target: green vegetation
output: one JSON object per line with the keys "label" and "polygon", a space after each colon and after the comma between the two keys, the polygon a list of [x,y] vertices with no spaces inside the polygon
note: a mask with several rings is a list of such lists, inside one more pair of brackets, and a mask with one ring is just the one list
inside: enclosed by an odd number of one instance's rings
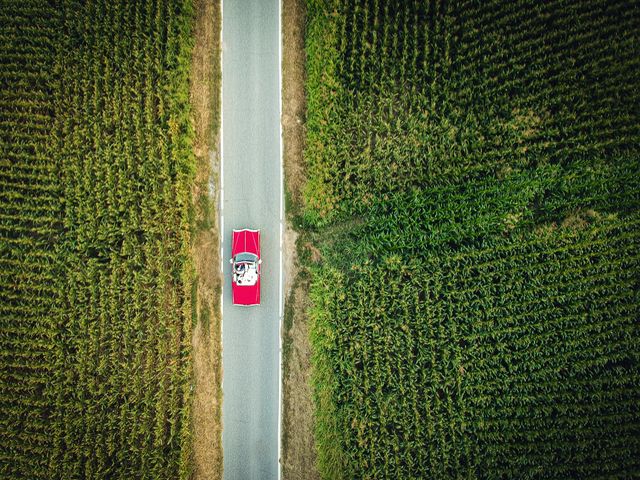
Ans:
{"label": "green vegetation", "polygon": [[487,248],[465,249],[447,256],[416,259],[399,256],[353,266],[350,272],[327,267],[317,275],[311,294],[315,304],[314,329],[316,380],[319,385],[318,442],[327,478],[370,478],[475,477],[520,478],[521,473],[531,477],[583,478],[606,473],[631,472],[640,467],[637,404],[639,400],[637,359],[639,302],[637,273],[640,268],[640,217],[629,221],[603,220],[599,228],[560,234],[555,232],[508,241]]}
{"label": "green vegetation", "polygon": [[640,235],[640,5],[629,1],[544,2],[495,0],[487,2],[307,1],[307,143],[305,154],[309,178],[300,220],[322,253],[322,261],[305,260],[312,270],[312,340],[314,348],[316,428],[319,468],[324,478],[563,478],[628,477],[640,474],[640,327]]}
{"label": "green vegetation", "polygon": [[189,112],[189,74],[192,38],[192,9],[190,1],[80,1],[4,0],[0,3],[0,350],[0,477],[5,478],[188,478],[191,467],[191,289],[194,273],[189,254],[191,229],[191,186],[195,168]]}

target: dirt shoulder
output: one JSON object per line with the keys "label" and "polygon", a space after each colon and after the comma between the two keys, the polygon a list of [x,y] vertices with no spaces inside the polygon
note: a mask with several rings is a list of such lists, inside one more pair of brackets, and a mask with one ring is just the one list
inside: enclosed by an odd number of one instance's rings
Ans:
{"label": "dirt shoulder", "polygon": [[193,49],[190,94],[195,135],[194,149],[197,160],[196,179],[192,193],[195,227],[192,251],[196,280],[193,293],[195,308],[192,342],[195,385],[192,410],[193,438],[193,480],[221,479],[223,470],[221,409],[222,405],[221,381],[222,377],[221,363],[220,298],[221,280],[219,272],[219,232],[217,211],[218,203],[218,182],[220,103],[220,31],[221,25],[220,2],[213,0],[195,0],[195,43]]}
{"label": "dirt shoulder", "polygon": [[282,122],[283,126],[285,182],[287,201],[287,226],[285,230],[284,247],[285,288],[286,296],[283,342],[283,382],[282,475],[285,480],[311,480],[320,478],[315,466],[316,454],[314,439],[314,408],[310,383],[311,367],[310,363],[311,353],[307,313],[309,305],[308,292],[309,284],[308,273],[299,260],[297,253],[298,249],[305,255],[304,239],[292,226],[292,220],[302,208],[302,190],[306,180],[303,154],[305,134],[305,94],[304,90],[305,68],[304,34],[305,16],[305,0],[282,0],[283,54],[283,101]]}
{"label": "dirt shoulder", "polygon": [[302,189],[306,181],[303,157],[306,105],[304,86],[305,69],[304,32],[306,5],[304,0],[282,0],[282,30],[283,43],[282,66],[283,99],[282,116],[284,147],[284,159],[285,181],[290,207],[302,207]]}

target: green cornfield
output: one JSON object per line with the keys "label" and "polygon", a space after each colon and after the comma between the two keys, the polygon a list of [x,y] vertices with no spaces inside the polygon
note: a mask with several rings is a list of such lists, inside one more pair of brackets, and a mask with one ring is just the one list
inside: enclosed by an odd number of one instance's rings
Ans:
{"label": "green cornfield", "polygon": [[640,206],[640,3],[631,1],[490,1],[306,0],[307,111],[305,161],[308,177],[300,222],[321,251],[321,260],[306,259],[312,275],[311,314],[318,465],[323,478],[560,478],[633,478],[640,475]]}
{"label": "green cornfield", "polygon": [[590,169],[596,175],[628,173],[637,161],[639,62],[638,31],[640,13],[637,3],[628,1],[479,2],[471,1],[351,1],[310,2],[307,34],[308,114],[306,162],[310,171],[306,197],[312,212],[326,217],[387,193],[499,177],[550,165],[561,167],[564,171]]}
{"label": "green cornfield", "polygon": [[192,7],[190,1],[148,0],[137,1],[1,0],[0,5],[0,477],[8,479],[188,478],[190,473],[191,312],[193,274],[189,256],[191,183],[194,171],[188,85],[192,38]]}
{"label": "green cornfield", "polygon": [[327,478],[586,478],[611,475],[629,476],[640,468],[640,451],[638,342],[640,245],[640,217],[630,221],[604,221],[599,230],[525,238],[481,248],[464,249],[453,255],[415,260],[392,255],[379,264],[364,262],[347,272],[326,268],[315,280],[312,296],[314,303],[315,380],[323,387],[318,392],[318,446]]}

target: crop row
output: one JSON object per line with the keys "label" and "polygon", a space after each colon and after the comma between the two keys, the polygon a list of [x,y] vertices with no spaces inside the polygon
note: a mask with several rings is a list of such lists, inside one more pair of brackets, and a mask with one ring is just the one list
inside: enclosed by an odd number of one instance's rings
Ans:
{"label": "crop row", "polygon": [[[384,2],[373,1],[335,2],[309,2],[309,32],[307,36],[309,110],[307,159],[310,175],[307,196],[309,218],[322,218],[340,212],[349,214],[354,206],[385,193],[500,175],[508,169],[532,169],[551,163],[568,167],[637,156],[640,133],[637,109],[633,108],[638,102],[640,13],[634,2],[528,2],[471,2],[467,5],[454,2]],[[314,58],[322,58],[326,63],[316,65]]]}
{"label": "crop row", "polygon": [[[25,17],[18,15],[20,10],[7,13],[0,22],[0,149],[3,159],[0,169],[0,258],[0,419],[0,475],[4,478],[44,478],[48,476],[48,453],[51,446],[48,423],[52,415],[54,398],[45,394],[52,375],[51,350],[54,344],[55,333],[51,316],[55,307],[53,297],[57,292],[53,282],[56,274],[54,261],[45,261],[46,257],[52,258],[50,240],[59,227],[60,204],[57,198],[58,187],[50,159],[42,155],[47,149],[53,123],[51,94],[53,86],[47,72],[53,60],[52,43],[49,36],[57,18],[55,10],[42,1],[36,5],[24,5]],[[33,100],[30,91],[45,92],[46,97]]]}
{"label": "crop row", "polygon": [[312,268],[312,333],[318,462],[323,478],[598,478],[602,476],[633,476],[638,470],[640,418],[635,407],[639,399],[638,337],[639,197],[640,120],[638,110],[640,11],[635,2],[501,0],[450,2],[308,1],[306,162],[308,167],[304,217],[323,259]]}
{"label": "crop row", "polygon": [[193,164],[188,99],[192,3],[161,0],[80,2],[65,0],[54,5],[46,1],[4,2],[0,32],[0,100],[0,147],[4,154],[0,166],[0,392],[0,475],[4,478],[185,478],[190,474],[191,296],[189,204]]}
{"label": "crop row", "polygon": [[322,473],[328,478],[336,476],[369,478],[536,477],[542,470],[548,478],[589,477],[605,471],[632,471],[640,465],[631,452],[637,451],[640,420],[635,406],[638,399],[638,312],[637,273],[640,263],[638,218],[632,223],[612,220],[605,228],[592,228],[576,233],[558,232],[543,238],[533,235],[527,241],[503,239],[502,248],[474,249],[419,261],[393,256],[378,264],[370,262],[345,272],[325,267],[314,279],[313,339],[315,348],[316,384],[332,398],[334,411],[320,410],[318,437]]}

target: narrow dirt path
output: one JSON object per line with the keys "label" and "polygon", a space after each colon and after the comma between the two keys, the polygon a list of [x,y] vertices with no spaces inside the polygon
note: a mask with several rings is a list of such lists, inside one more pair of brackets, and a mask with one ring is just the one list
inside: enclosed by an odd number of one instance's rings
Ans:
{"label": "narrow dirt path", "polygon": [[[308,290],[308,274],[300,267],[297,257],[297,242],[305,243],[294,229],[296,225],[289,225],[285,230],[284,253],[286,305],[283,338],[283,378],[282,479],[287,480],[315,480],[320,478],[316,468],[316,454],[314,440],[314,408],[310,383],[311,367],[311,351],[307,311],[309,307]],[[305,121],[306,107],[304,86],[305,78],[305,68],[304,31],[306,11],[305,0],[283,0],[282,26],[283,46],[283,125],[285,184],[290,201],[288,214],[293,215],[302,208],[302,190],[306,181],[303,155],[305,135]],[[301,248],[309,249],[313,257],[313,248],[308,244]]]}
{"label": "narrow dirt path", "polygon": [[213,480],[222,478],[222,441],[221,408],[222,404],[221,379],[220,282],[219,261],[219,231],[217,215],[216,198],[210,195],[218,190],[210,188],[210,184],[216,185],[217,181],[220,105],[220,64],[219,60],[220,44],[220,2],[208,0],[195,0],[195,40],[192,59],[192,72],[190,90],[195,138],[194,148],[197,159],[196,180],[192,194],[195,207],[196,228],[192,253],[196,276],[195,303],[195,323],[192,336],[194,379],[194,395],[192,407],[194,480]]}

